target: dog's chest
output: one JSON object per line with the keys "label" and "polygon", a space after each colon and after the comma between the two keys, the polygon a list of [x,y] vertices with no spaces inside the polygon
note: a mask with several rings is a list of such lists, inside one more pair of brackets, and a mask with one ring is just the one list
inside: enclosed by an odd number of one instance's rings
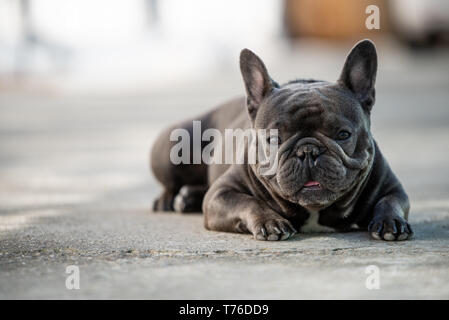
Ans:
{"label": "dog's chest", "polygon": [[307,233],[322,232],[335,232],[335,229],[327,226],[321,225],[319,222],[319,211],[314,211],[310,210],[308,219],[305,221],[301,228],[301,232]]}

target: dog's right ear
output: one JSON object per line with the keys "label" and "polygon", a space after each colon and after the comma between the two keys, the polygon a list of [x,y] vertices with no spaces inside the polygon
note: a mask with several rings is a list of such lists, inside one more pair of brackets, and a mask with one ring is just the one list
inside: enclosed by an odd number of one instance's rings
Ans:
{"label": "dog's right ear", "polygon": [[258,56],[248,49],[242,49],[240,56],[240,67],[244,82],[247,95],[247,107],[250,118],[254,120],[256,116],[258,108],[265,97],[276,87],[278,87],[277,83],[271,79],[263,62]]}
{"label": "dog's right ear", "polygon": [[372,41],[365,39],[356,44],[349,54],[347,58],[338,82],[339,83],[351,91],[352,91],[363,107],[368,113],[370,113],[375,101],[375,84],[377,69],[377,55],[375,46]]}

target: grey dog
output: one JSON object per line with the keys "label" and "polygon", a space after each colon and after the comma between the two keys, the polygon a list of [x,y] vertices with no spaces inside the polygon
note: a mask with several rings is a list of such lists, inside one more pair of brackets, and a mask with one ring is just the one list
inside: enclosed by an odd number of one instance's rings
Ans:
{"label": "grey dog", "polygon": [[[370,116],[375,100],[375,83],[377,68],[377,55],[375,45],[369,40],[364,40],[355,45],[347,57],[341,74],[336,83],[314,80],[296,80],[280,85],[270,77],[262,60],[248,49],[241,50],[240,67],[246,91],[246,96],[228,102],[199,117],[175,125],[163,131],[154,144],[151,155],[151,166],[154,174],[164,187],[162,195],[154,201],[154,211],[203,211],[205,227],[211,230],[252,234],[257,240],[286,240],[298,232],[367,230],[373,238],[387,240],[406,240],[414,235],[408,222],[409,203],[407,194],[384,158],[370,131]],[[192,120],[200,120],[203,131],[209,128],[215,128],[221,131],[228,128],[278,129],[279,134],[275,137],[268,136],[268,143],[278,143],[278,166],[275,174],[265,175],[260,173],[261,163],[227,164],[173,164],[170,160],[170,151],[176,142],[170,140],[170,132],[177,127],[193,132]],[[202,141],[201,148],[206,146]]]}

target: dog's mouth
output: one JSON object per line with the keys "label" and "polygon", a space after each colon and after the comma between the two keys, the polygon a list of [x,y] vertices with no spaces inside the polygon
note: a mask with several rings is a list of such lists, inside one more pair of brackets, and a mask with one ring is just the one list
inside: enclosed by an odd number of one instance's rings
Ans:
{"label": "dog's mouth", "polygon": [[320,183],[316,181],[309,181],[305,183],[302,189],[302,190],[307,191],[321,190],[322,188]]}

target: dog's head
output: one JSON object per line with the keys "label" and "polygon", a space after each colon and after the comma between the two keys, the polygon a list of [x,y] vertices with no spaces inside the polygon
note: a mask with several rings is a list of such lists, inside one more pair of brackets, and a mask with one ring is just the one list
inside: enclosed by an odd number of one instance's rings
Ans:
{"label": "dog's head", "polygon": [[253,166],[254,171],[271,192],[287,200],[301,205],[307,208],[322,208],[330,205],[359,186],[368,174],[373,159],[374,147],[370,131],[370,112],[375,100],[375,82],[377,67],[377,56],[374,44],[368,40],[363,40],[352,49],[347,58],[337,83],[311,80],[299,80],[290,82],[281,86],[271,79],[262,60],[249,50],[245,49],[241,52],[240,65],[247,94],[247,110],[254,129],[278,129],[278,136],[268,137],[268,144],[278,143],[277,168],[273,175],[260,174],[260,163]]}

